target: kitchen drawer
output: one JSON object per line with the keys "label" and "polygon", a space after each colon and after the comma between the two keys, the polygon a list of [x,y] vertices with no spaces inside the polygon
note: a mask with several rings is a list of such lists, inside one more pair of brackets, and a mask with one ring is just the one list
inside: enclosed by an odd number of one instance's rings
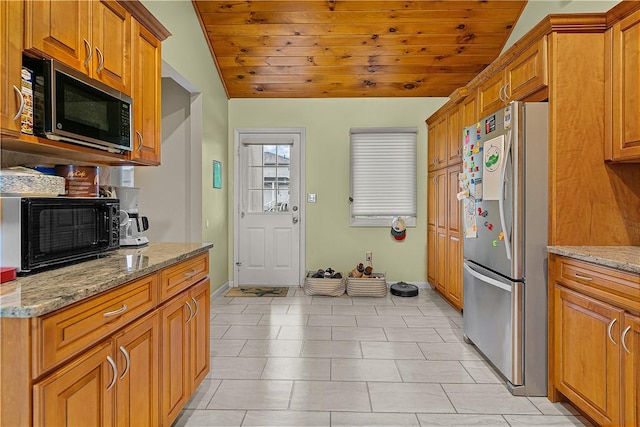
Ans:
{"label": "kitchen drawer", "polygon": [[603,267],[590,263],[559,256],[557,260],[559,273],[557,281],[568,287],[601,300],[637,313],[640,306],[640,276],[614,269]]}
{"label": "kitchen drawer", "polygon": [[157,275],[153,274],[134,281],[35,320],[33,335],[33,378],[37,378],[43,373],[62,362],[74,356],[83,350],[154,308],[157,300]]}
{"label": "kitchen drawer", "polygon": [[161,271],[160,296],[160,302],[165,301],[169,298],[194,284],[208,275],[209,267],[209,260],[208,253],[205,253],[176,264]]}

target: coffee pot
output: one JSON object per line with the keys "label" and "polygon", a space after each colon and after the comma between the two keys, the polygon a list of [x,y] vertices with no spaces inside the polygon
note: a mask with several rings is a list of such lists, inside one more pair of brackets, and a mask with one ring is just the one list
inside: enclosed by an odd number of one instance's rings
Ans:
{"label": "coffee pot", "polygon": [[115,192],[116,196],[120,201],[120,246],[139,246],[148,244],[149,241],[147,237],[143,235],[143,232],[149,229],[149,222],[147,216],[141,216],[138,211],[138,197],[140,189],[132,187],[115,187]]}

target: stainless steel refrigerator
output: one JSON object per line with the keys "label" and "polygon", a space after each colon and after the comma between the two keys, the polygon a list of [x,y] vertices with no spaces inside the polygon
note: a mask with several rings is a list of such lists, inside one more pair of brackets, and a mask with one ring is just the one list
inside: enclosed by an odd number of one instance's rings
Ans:
{"label": "stainless steel refrigerator", "polygon": [[529,103],[513,102],[463,131],[463,171],[459,176],[463,209],[464,253],[464,309],[463,313],[465,341],[472,342],[505,378],[509,389],[514,395],[547,396],[547,285],[548,145],[548,103]]}

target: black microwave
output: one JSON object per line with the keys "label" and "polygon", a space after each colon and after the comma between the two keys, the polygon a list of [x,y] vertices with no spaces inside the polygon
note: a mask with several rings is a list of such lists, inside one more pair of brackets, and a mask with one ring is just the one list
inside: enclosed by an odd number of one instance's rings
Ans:
{"label": "black microwave", "polygon": [[69,142],[120,154],[132,150],[132,101],[130,97],[55,60],[34,59],[24,57],[23,66],[31,75],[33,91],[33,131],[35,135],[45,137],[52,140]]}
{"label": "black microwave", "polygon": [[1,210],[0,239],[1,243],[0,264],[4,267],[16,267],[18,272],[26,272],[54,265],[96,256],[119,247],[119,200],[107,198],[39,197],[0,197]]}

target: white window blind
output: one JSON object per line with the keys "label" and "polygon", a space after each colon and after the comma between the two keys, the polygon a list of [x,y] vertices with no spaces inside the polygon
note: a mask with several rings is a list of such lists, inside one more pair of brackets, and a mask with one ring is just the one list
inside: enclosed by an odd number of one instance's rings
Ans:
{"label": "white window blind", "polygon": [[393,216],[402,216],[409,225],[415,226],[416,208],[416,150],[417,128],[351,128],[351,226],[390,226]]}

